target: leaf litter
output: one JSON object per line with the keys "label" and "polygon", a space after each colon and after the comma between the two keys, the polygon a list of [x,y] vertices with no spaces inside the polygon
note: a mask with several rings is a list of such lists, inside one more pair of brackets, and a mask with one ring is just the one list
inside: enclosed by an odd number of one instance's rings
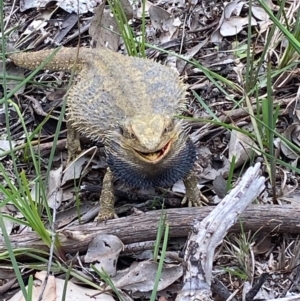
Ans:
{"label": "leaf litter", "polygon": [[[147,22],[146,27],[147,41],[161,46],[165,49],[173,51],[188,59],[195,59],[211,70],[242,86],[244,82],[245,62],[249,45],[245,44],[245,35],[250,22],[251,28],[259,32],[257,45],[250,50],[256,55],[261,53],[272,23],[263,9],[257,4],[253,5],[249,16],[249,2],[236,0],[226,3],[221,2],[175,1],[164,0],[156,3],[146,1],[146,10]],[[49,5],[50,1],[22,0],[20,4],[20,13],[13,14],[10,27],[17,25],[12,41],[18,49],[42,49],[61,43],[68,46],[77,46],[79,28],[82,46],[107,47],[116,51],[124,48],[110,10],[98,1],[56,1],[54,6]],[[206,191],[211,203],[217,203],[217,197],[221,198],[226,190],[225,184],[230,168],[232,157],[236,158],[237,166],[243,166],[250,160],[261,159],[261,154],[252,153],[254,143],[252,139],[234,130],[222,129],[213,126],[205,127],[199,122],[194,122],[192,132],[196,133],[194,127],[200,129],[194,137],[197,144],[200,148],[196,169],[201,189]],[[72,209],[60,223],[62,227],[76,218],[75,207],[76,192],[72,191],[74,180],[79,186],[79,197],[89,193],[88,200],[97,202],[99,192],[83,191],[88,185],[81,185],[81,179],[98,187],[102,176],[106,167],[102,145],[100,143],[98,154],[91,160],[83,156],[71,163],[70,167],[62,172],[62,166],[59,159],[65,158],[65,153],[60,150],[49,178],[47,197],[49,206],[63,212]],[[158,264],[152,261],[152,254],[147,260],[131,262],[131,258],[122,256],[121,244],[115,248],[111,246],[107,236],[103,237],[95,244],[97,248],[89,250],[83,263],[86,267],[91,263],[99,262],[102,268],[101,261],[106,260],[112,265],[112,276],[116,271],[118,276],[113,281],[118,288],[137,293],[144,293],[151,291]],[[226,100],[221,91],[209,82],[201,69],[186,63],[170,53],[167,58],[155,51],[153,56],[177,69],[179,74],[184,77],[205,102],[214,115],[229,124],[237,125],[244,130],[250,124],[249,114],[243,110],[235,109],[229,97]],[[262,250],[254,249],[253,275],[248,275],[248,279],[256,280],[265,272],[273,275],[265,283],[259,294],[265,298],[274,298],[282,295],[282,288],[287,280],[277,269],[281,259],[286,252],[278,247],[291,239],[288,249],[292,254],[296,253],[297,240],[274,234],[272,244]],[[228,238],[232,249],[221,246],[215,260],[216,277],[222,281],[231,293],[245,285],[243,295],[251,289],[251,282],[246,282],[233,271],[247,267],[248,259],[240,263],[237,251],[240,246],[232,236]],[[20,109],[26,115],[29,111],[34,118],[28,118],[27,127],[32,131],[38,122],[38,117],[43,116],[49,101],[44,95],[46,91],[53,93],[63,86],[58,83],[40,88],[27,84],[26,89],[17,91]],[[292,73],[279,83],[275,91],[278,103],[282,106],[291,106],[297,100],[294,82],[298,75]],[[285,170],[284,177],[279,177],[278,184],[284,178],[282,185],[282,195],[280,201],[290,203],[299,195],[298,182],[298,175]],[[299,119],[295,118],[299,110],[295,109],[293,113],[285,114],[280,129],[285,138],[299,145]],[[160,291],[166,289],[180,280],[183,268],[179,260],[176,264],[164,267],[160,283]],[[128,18],[136,33],[140,34],[140,24],[142,15],[140,2],[130,3],[125,0],[121,2],[131,11]],[[197,118],[205,112],[198,99],[190,97],[187,116]],[[291,151],[283,143],[279,143],[278,150],[285,159],[297,166],[299,154]],[[184,192],[182,183],[178,182],[173,188],[175,198]],[[227,87],[229,96],[238,99],[242,96],[235,90]],[[289,272],[290,258],[284,258],[282,268]],[[116,190],[133,192],[116,182]],[[73,283],[69,281],[70,288],[77,292],[78,288],[88,294],[86,287],[73,288]],[[52,77],[68,81],[68,76],[63,73]],[[270,202],[271,197],[266,191],[261,201]],[[100,252],[99,243],[112,258],[108,258]],[[277,6],[270,0],[267,3],[271,10],[278,10]],[[286,88],[291,100],[285,102],[286,95],[281,92]],[[130,204],[130,198],[126,199],[119,198],[121,203]],[[120,261],[128,268],[124,270],[117,265]],[[7,68],[7,74],[22,76],[11,71]],[[36,279],[43,282],[43,276],[36,274]],[[88,150],[92,142],[84,140]],[[13,228],[11,223],[7,227],[10,234]],[[39,110],[34,104],[33,100],[40,103]],[[287,47],[286,41],[281,40],[283,47]],[[50,283],[61,280],[53,277]],[[56,126],[56,121],[52,117],[50,121]],[[5,124],[1,132],[5,133]],[[237,169],[236,178],[241,169]],[[47,158],[47,151],[42,157]],[[262,82],[263,89],[267,84]],[[82,298],[80,292],[76,296]],[[224,267],[230,267],[227,272]],[[215,45],[220,46],[217,51]],[[39,147],[43,149],[43,142]]]}

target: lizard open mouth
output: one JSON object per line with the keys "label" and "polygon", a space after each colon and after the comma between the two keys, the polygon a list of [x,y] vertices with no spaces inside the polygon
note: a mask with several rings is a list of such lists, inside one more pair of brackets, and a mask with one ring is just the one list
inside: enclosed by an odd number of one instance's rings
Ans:
{"label": "lizard open mouth", "polygon": [[171,146],[171,139],[164,147],[154,152],[143,152],[135,150],[135,151],[140,158],[145,161],[150,163],[154,164],[158,162],[163,158],[164,158],[169,151]]}

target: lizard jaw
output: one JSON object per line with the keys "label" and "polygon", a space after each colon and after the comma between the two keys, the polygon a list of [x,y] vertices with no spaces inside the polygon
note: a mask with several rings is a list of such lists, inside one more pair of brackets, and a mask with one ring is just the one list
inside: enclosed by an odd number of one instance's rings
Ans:
{"label": "lizard jaw", "polygon": [[164,147],[156,151],[152,152],[142,152],[135,149],[134,150],[134,151],[140,159],[148,163],[155,164],[159,162],[167,155],[170,150],[171,146],[171,140],[167,142],[167,143]]}
{"label": "lizard jaw", "polygon": [[131,187],[143,188],[158,187],[169,187],[179,180],[184,178],[192,169],[196,159],[196,150],[195,146],[189,137],[183,132],[175,138],[171,138],[169,142],[169,150],[165,149],[164,155],[157,165],[147,160],[142,160],[136,152],[134,151],[132,146],[125,148],[122,145],[117,139],[112,139],[106,140],[106,151],[108,164],[114,174],[115,178],[122,181]]}

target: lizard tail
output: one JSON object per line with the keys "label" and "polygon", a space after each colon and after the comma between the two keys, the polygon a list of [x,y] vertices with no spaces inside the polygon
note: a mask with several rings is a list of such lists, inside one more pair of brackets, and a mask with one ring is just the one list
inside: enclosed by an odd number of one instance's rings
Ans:
{"label": "lizard tail", "polygon": [[20,52],[9,55],[9,57],[15,65],[31,70],[38,68],[43,62],[46,62],[42,68],[43,70],[60,71],[71,71],[75,63],[75,71],[77,72],[81,69],[84,62],[84,57],[91,51],[87,48],[81,48],[77,56],[77,48],[62,48],[55,53],[55,50],[43,50],[35,52],[26,53]]}

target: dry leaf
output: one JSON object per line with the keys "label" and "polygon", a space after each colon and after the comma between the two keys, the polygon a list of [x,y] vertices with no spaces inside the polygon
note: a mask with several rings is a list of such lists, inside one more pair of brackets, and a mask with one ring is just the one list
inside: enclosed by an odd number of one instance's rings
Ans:
{"label": "dry leaf", "polygon": [[33,8],[45,8],[46,6],[50,1],[51,0],[20,0],[20,11],[22,12],[28,9]]}
{"label": "dry leaf", "polygon": [[87,158],[83,156],[79,156],[69,164],[66,168],[63,173],[63,176],[61,182],[61,186],[63,186],[67,181],[77,179],[81,176],[81,173],[85,164],[88,162],[89,158]]}
{"label": "dry leaf", "polygon": [[213,184],[213,188],[218,197],[221,199],[225,197],[227,192],[227,183],[223,177],[222,175],[219,175],[214,179]]}
{"label": "dry leaf", "polygon": [[[100,294],[100,290],[91,289],[81,286],[75,284],[70,281],[68,281],[66,288],[66,300],[78,301],[87,300],[115,301],[111,295],[103,293]],[[63,296],[64,289],[65,283],[65,279],[60,279],[50,275],[49,274],[42,301],[61,301]],[[43,289],[43,283],[47,274],[45,271],[35,273],[36,279],[32,288],[33,292],[31,301],[35,301],[40,300],[39,296]],[[21,290],[13,296],[9,301],[26,301]]]}
{"label": "dry leaf", "polygon": [[236,9],[239,1],[235,1],[233,2],[227,3],[224,8],[223,12],[218,25],[214,32],[212,33],[211,38],[211,42],[216,44],[221,43],[223,37],[220,32],[220,28],[225,20],[228,20],[231,16],[231,15]]}
{"label": "dry leaf", "polygon": [[257,153],[254,148],[258,149],[258,148],[254,141],[252,140],[246,135],[238,131],[234,130],[232,130],[230,139],[228,153],[229,151],[229,159],[231,162],[234,155],[235,157],[235,166],[236,168],[242,165]]}
{"label": "dry leaf", "polygon": [[97,235],[89,245],[87,253],[84,258],[85,263],[94,263],[95,266],[100,272],[103,268],[112,278],[116,273],[116,266],[119,255],[122,250],[123,250],[124,246],[121,240],[117,236],[105,234]]}
{"label": "dry leaf", "polygon": [[[6,65],[6,75],[9,76],[13,76],[21,78],[19,79],[24,79],[24,69],[20,68],[13,64],[7,62]],[[20,83],[20,80],[17,80],[9,79],[7,77],[6,84],[7,89],[12,90]],[[3,85],[3,80],[2,80],[4,76],[3,69],[3,62],[0,61],[0,73],[1,77],[0,81],[0,85]],[[23,93],[25,89],[25,85],[24,85],[18,89],[14,94],[16,95],[21,94]]]}
{"label": "dry leaf", "polygon": [[[247,25],[248,25],[249,19],[248,17],[243,17],[245,18],[239,17],[233,17],[228,20],[225,20],[221,26],[220,29],[220,34],[224,37],[229,36],[233,36],[237,34],[241,31],[242,31],[244,26]],[[251,18],[251,25],[253,26],[257,25],[257,21],[253,18]]]}
{"label": "dry leaf", "polygon": [[103,2],[95,11],[95,14],[93,18],[89,29],[89,33],[92,39],[92,43],[93,47],[97,48],[101,48],[105,47],[113,51],[117,51],[118,50],[120,38],[118,25],[115,19],[111,14],[111,9],[104,9],[105,6]]}
{"label": "dry leaf", "polygon": [[62,165],[61,167],[55,170],[51,170],[49,174],[47,189],[47,202],[50,208],[54,208],[58,209],[61,204],[63,198],[62,195],[61,183],[62,169]]}
{"label": "dry leaf", "polygon": [[[186,188],[183,181],[181,180],[177,181],[172,187],[172,190],[173,192],[185,194],[186,192]],[[205,186],[203,185],[197,184],[197,187],[199,190],[203,188]]]}
{"label": "dry leaf", "polygon": [[276,9],[280,7],[276,5],[275,6],[272,0],[265,0],[266,4],[268,5],[271,10],[275,10]]}
{"label": "dry leaf", "polygon": [[[99,0],[89,0],[91,1],[81,0],[74,1],[72,0],[57,0],[56,2],[57,6],[61,8],[70,13],[74,12],[77,13],[81,14],[89,12],[89,11],[92,12],[94,7],[95,7],[100,3],[103,1]],[[45,8],[48,3],[53,2],[50,0],[21,0],[20,3],[20,8],[21,12],[31,8],[37,8],[41,10],[41,9]]]}
{"label": "dry leaf", "polygon": [[[300,147],[300,125],[298,124],[292,124],[284,131],[283,136],[289,141],[293,143],[297,146]],[[280,145],[282,153],[288,158],[294,160],[298,158],[300,154],[298,154],[293,150],[292,150],[287,146],[283,143],[281,143]]]}
{"label": "dry leaf", "polygon": [[[139,291],[140,292],[151,292],[153,289],[155,279],[158,267],[158,263],[146,261],[137,264],[135,263],[130,267],[128,273],[124,275],[120,280],[114,281],[115,286],[121,289],[129,290],[133,292]],[[163,267],[161,276],[158,287],[158,291],[163,290],[181,277],[183,273],[183,269],[181,265],[175,265],[168,267]]]}
{"label": "dry leaf", "polygon": [[143,12],[143,7],[142,5],[138,6],[137,5],[136,14],[138,19],[141,19],[143,17],[143,13],[144,13],[147,18],[149,15],[149,10],[152,5],[153,5],[150,1],[146,0],[145,3],[145,11]]}
{"label": "dry leaf", "polygon": [[[21,34],[22,39],[22,43],[27,45],[26,47],[30,48],[34,48],[37,42],[37,41],[41,39],[41,35],[35,35],[38,31],[42,35],[46,36],[46,34],[44,28],[48,23],[48,22],[57,9],[56,7],[55,9],[51,10],[45,10],[40,13],[37,17],[37,18],[32,21],[27,27],[25,31]],[[29,42],[30,44],[27,43]]]}
{"label": "dry leaf", "polygon": [[261,34],[267,30],[268,28],[274,23],[270,20],[266,21],[258,21],[259,29],[259,33]]}
{"label": "dry leaf", "polygon": [[[6,231],[8,235],[10,235],[12,231],[14,226],[14,222],[10,219],[9,219],[4,216],[3,220]],[[11,210],[8,209],[9,204],[4,206],[2,206],[0,210],[2,214],[6,214],[10,216],[11,214]],[[2,230],[0,227],[0,235],[2,235]]]}
{"label": "dry leaf", "polygon": [[[188,60],[192,59],[208,42],[208,39],[206,39],[201,42],[197,44],[193,47],[189,49],[188,50],[184,55],[184,59],[185,58]],[[181,59],[178,59],[176,56],[176,66],[179,73],[180,74],[182,73],[187,63],[187,62]]]}
{"label": "dry leaf", "polygon": [[[274,291],[276,290],[265,290],[262,286],[261,288],[256,295],[255,298],[259,300],[268,300],[272,301],[274,297],[275,299]],[[246,300],[246,294],[252,289],[252,285],[249,281],[245,281],[244,283],[243,292],[242,291],[243,295],[242,300]],[[271,298],[272,300],[270,300]],[[290,301],[292,301],[291,299]]]}
{"label": "dry leaf", "polygon": [[119,0],[123,10],[126,16],[127,20],[131,20],[133,17],[133,8],[132,6],[133,2],[131,5],[131,1],[125,0]]}
{"label": "dry leaf", "polygon": [[[63,177],[62,179],[61,186],[63,186],[67,181],[77,179],[81,176],[85,175],[88,166],[90,166],[91,162],[92,162],[97,151],[97,146],[93,146],[81,152],[73,161],[68,164],[63,173]],[[86,166],[84,166],[85,163],[87,163]],[[83,165],[85,168],[86,169],[83,169]]]}
{"label": "dry leaf", "polygon": [[257,18],[259,20],[263,21],[267,21],[269,20],[269,16],[263,8],[256,6],[252,6],[252,12],[255,18]]}
{"label": "dry leaf", "polygon": [[[78,212],[80,212],[80,217],[82,218],[80,222],[84,223],[83,219],[84,219],[84,215],[88,213],[94,209],[95,207],[95,203],[88,201],[85,200],[84,202],[81,202],[80,206],[74,206],[70,208],[65,209],[61,211],[57,212],[55,221],[56,229],[59,229],[64,227],[68,225],[70,225],[70,223],[74,224],[78,224]],[[70,187],[67,191],[63,190],[63,201],[68,201],[72,198],[73,200],[74,196],[74,191],[73,187]],[[50,227],[49,223],[47,221],[45,227]],[[99,211],[99,206],[97,206],[97,210]],[[70,195],[69,199],[67,197]],[[74,221],[73,223],[71,222]]]}
{"label": "dry leaf", "polygon": [[[10,145],[9,141],[5,140],[0,140],[0,154],[3,154],[1,153],[6,152],[10,150]],[[12,141],[11,142],[12,147],[14,147],[17,143],[18,142]],[[5,158],[7,156],[1,156],[0,159],[1,160]]]}
{"label": "dry leaf", "polygon": [[272,237],[269,233],[259,232],[255,235],[254,239],[255,245],[254,243],[253,250],[255,255],[260,254],[264,254],[271,250],[274,245],[273,245],[272,241]]}
{"label": "dry leaf", "polygon": [[227,3],[224,8],[224,19],[228,20],[229,19],[233,16],[231,15],[239,16],[241,12],[242,8],[245,3],[246,2],[240,2],[240,0],[238,0],[236,1]]}
{"label": "dry leaf", "polygon": [[32,34],[32,33],[37,31],[42,28],[44,28],[47,24],[48,23],[43,20],[33,20],[31,23],[26,29],[23,33],[23,35],[28,35]]}
{"label": "dry leaf", "polygon": [[[240,14],[245,2],[237,0],[236,1],[228,3],[225,7],[218,26],[211,36],[211,41],[217,44],[221,42],[223,37],[228,36],[233,36],[237,34],[242,30],[245,25],[248,25],[249,17],[240,17]],[[251,26],[257,26],[257,21],[251,16]]]}
{"label": "dry leaf", "polygon": [[159,38],[159,43],[164,43],[169,41],[177,37],[178,29],[178,28],[181,24],[180,18],[176,18],[165,10],[157,6],[152,5],[149,9],[149,15],[153,28],[160,32],[161,34]]}
{"label": "dry leaf", "polygon": [[72,13],[67,15],[60,26],[61,29],[57,32],[54,38],[54,41],[58,46],[65,37],[78,21],[79,16],[75,13]]}

